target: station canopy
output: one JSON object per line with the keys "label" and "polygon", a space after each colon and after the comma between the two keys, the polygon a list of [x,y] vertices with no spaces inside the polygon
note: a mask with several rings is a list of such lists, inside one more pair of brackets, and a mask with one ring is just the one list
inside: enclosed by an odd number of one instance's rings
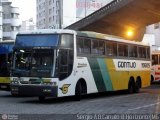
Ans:
{"label": "station canopy", "polygon": [[115,0],[98,10],[86,17],[66,27],[65,29],[70,29],[82,31],[92,31],[107,34],[119,36],[125,39],[139,41],[141,41],[146,30],[146,26],[156,23],[160,21],[160,0]]}

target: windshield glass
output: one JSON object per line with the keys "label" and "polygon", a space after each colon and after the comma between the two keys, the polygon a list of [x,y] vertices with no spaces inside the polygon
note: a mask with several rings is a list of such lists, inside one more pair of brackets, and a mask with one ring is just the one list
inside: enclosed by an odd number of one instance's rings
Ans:
{"label": "windshield glass", "polygon": [[17,50],[14,52],[14,56],[13,73],[11,73],[15,76],[28,77],[26,76],[35,77],[52,77],[53,64],[54,56],[54,50],[52,49],[47,49],[27,50],[19,49],[21,50]]}
{"label": "windshield glass", "polygon": [[31,34],[24,35],[26,34],[22,35],[24,34],[20,35],[17,35],[15,45],[15,47],[54,47],[58,45],[59,35],[57,34],[42,34],[44,35],[39,34],[35,34],[29,35]]}

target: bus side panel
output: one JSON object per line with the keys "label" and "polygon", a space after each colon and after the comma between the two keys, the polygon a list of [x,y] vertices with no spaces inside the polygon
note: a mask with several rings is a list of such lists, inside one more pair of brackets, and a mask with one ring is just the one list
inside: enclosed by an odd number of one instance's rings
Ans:
{"label": "bus side panel", "polygon": [[113,87],[112,82],[110,78],[108,67],[108,64],[106,64],[106,60],[102,58],[99,58],[98,61],[100,67],[100,71],[101,71],[104,82],[106,87],[107,91],[113,91]]}
{"label": "bus side panel", "polygon": [[[84,79],[86,83],[87,87],[87,93],[95,93],[99,92],[95,81],[92,73],[91,67],[90,67],[88,59],[85,57],[77,57],[75,61],[74,62],[73,70],[70,76],[65,79],[66,80],[59,81],[58,86],[59,86],[58,91],[58,97],[66,96],[75,95],[75,91],[77,82],[81,79]],[[63,90],[64,86],[68,86],[67,89],[68,92],[66,93],[63,92]]]}
{"label": "bus side panel", "polygon": [[96,85],[99,92],[102,92],[107,90],[105,83],[105,80],[104,80],[102,75],[101,68],[99,65],[97,58],[88,58],[88,59],[92,73],[93,74]]}
{"label": "bus side panel", "polygon": [[116,71],[115,65],[114,64],[113,59],[97,58],[88,58],[89,63],[92,71],[92,73],[94,77],[95,82],[99,92],[106,91],[113,91],[127,89],[128,87],[128,83],[129,79],[128,75],[128,71]]}
{"label": "bus side panel", "polygon": [[0,77],[0,83],[10,84],[10,77]]}
{"label": "bus side panel", "polygon": [[[129,70],[129,68],[125,68],[121,70],[122,69],[118,69],[114,66],[117,64],[113,62],[117,61],[119,60],[115,60],[106,58],[88,58],[90,65],[94,78],[96,84],[99,91],[99,92],[104,91],[110,91],[123,90],[128,89],[128,85],[130,78],[130,77],[134,77],[135,83],[138,76],[139,77],[141,78],[142,86],[142,87],[146,87],[150,85],[150,69],[148,68],[142,68],[141,63],[142,65],[143,61],[136,61],[137,65],[137,68]],[[146,62],[147,64],[150,62]]]}
{"label": "bus side panel", "polygon": [[107,63],[108,69],[107,67],[110,77],[110,78],[112,82],[113,88],[114,90],[118,90],[127,89],[128,87],[128,71],[120,71],[116,70],[116,68],[114,64],[113,59],[105,59],[106,65]]}
{"label": "bus side panel", "polygon": [[142,82],[141,87],[144,88],[142,87],[146,87],[150,86],[150,80],[151,76],[150,78],[151,74],[150,70],[145,70],[147,71],[138,71],[140,72],[136,74],[141,75],[141,80]]}
{"label": "bus side panel", "polygon": [[4,89],[8,87],[10,84],[10,77],[0,77],[0,89],[3,88],[1,89],[5,88]]}

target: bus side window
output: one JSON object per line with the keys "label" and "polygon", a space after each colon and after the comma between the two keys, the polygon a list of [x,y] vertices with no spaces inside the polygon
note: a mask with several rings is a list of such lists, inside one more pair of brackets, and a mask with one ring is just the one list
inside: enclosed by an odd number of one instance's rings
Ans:
{"label": "bus side window", "polygon": [[99,41],[99,45],[98,52],[99,54],[104,55],[105,53],[105,45],[104,47],[105,43],[104,41]]}
{"label": "bus side window", "polygon": [[129,57],[136,57],[137,59],[137,46],[135,46],[129,45]]}
{"label": "bus side window", "polygon": [[138,47],[138,57],[141,58],[146,58],[146,48],[144,47]]}
{"label": "bus side window", "polygon": [[58,72],[59,70],[58,75],[60,80],[62,80],[66,78],[71,74],[73,67],[73,50],[65,50],[61,49],[60,51],[59,49],[58,64],[58,70],[59,68]]}
{"label": "bus side window", "polygon": [[76,41],[77,49],[77,53],[79,54],[83,53],[83,38],[77,37],[77,43]]}
{"label": "bus side window", "polygon": [[147,51],[147,58],[150,59],[150,48],[148,46]]}
{"label": "bus side window", "polygon": [[128,57],[128,45],[120,44],[118,44],[118,50],[119,56],[126,57]]}
{"label": "bus side window", "polygon": [[91,49],[93,55],[94,54],[98,54],[98,40],[93,40],[92,43],[92,47],[91,45],[92,49],[92,51]]}
{"label": "bus side window", "polygon": [[91,47],[91,40],[87,38],[88,39],[84,39],[84,44],[83,48],[84,46],[83,51],[85,53],[90,54],[91,49],[90,51]]}
{"label": "bus side window", "polygon": [[109,56],[117,56],[117,43],[112,42],[108,41],[106,43],[106,55]]}

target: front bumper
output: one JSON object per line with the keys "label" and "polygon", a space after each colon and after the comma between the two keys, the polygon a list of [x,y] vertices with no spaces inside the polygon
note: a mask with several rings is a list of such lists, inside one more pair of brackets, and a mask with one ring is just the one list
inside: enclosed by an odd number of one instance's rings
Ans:
{"label": "front bumper", "polygon": [[58,89],[58,87],[57,86],[41,85],[19,85],[11,84],[11,92],[13,95],[26,96],[40,96],[53,97],[57,97]]}

